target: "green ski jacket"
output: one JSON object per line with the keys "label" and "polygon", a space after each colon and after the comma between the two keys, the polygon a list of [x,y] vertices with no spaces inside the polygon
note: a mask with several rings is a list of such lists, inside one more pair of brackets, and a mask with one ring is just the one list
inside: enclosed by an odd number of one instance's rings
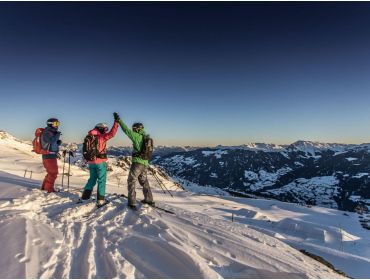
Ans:
{"label": "green ski jacket", "polygon": [[[142,130],[138,133],[133,131],[129,128],[128,128],[126,124],[120,119],[119,122],[119,124],[124,133],[130,138],[133,144],[134,153],[135,152],[140,152],[143,142],[143,135],[145,135],[145,131],[143,130]],[[148,160],[144,160],[139,157],[133,157],[132,162],[143,164],[143,165],[148,166],[149,164]]]}

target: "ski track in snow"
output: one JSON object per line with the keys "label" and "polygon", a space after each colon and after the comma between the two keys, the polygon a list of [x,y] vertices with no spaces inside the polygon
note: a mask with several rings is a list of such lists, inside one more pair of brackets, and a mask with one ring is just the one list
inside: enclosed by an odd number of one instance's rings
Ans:
{"label": "ski track in snow", "polygon": [[[0,278],[342,278],[342,276],[289,246],[297,247],[294,241],[295,236],[290,236],[286,229],[295,223],[294,209],[269,208],[270,201],[255,205],[259,200],[238,200],[197,194],[178,190],[170,180],[160,177],[166,186],[174,194],[174,198],[163,194],[157,182],[150,175],[149,179],[158,206],[173,211],[174,215],[149,207],[142,207],[135,212],[127,208],[125,199],[112,193],[127,191],[127,187],[115,188],[115,176],[119,175],[126,179],[127,173],[116,167],[108,178],[107,197],[112,202],[100,209],[95,209],[95,203],[75,204],[88,177],[87,172],[75,166],[70,167],[72,172],[70,192],[64,192],[48,194],[39,189],[44,173],[40,157],[29,152],[30,145],[0,138],[0,238],[3,245],[0,254]],[[313,229],[306,232],[308,238],[316,237],[332,243],[336,238],[330,228],[323,234],[318,230]],[[33,171],[33,180],[23,177],[25,168]],[[304,232],[300,220],[295,229]],[[230,221],[230,212],[235,213],[235,222]],[[273,223],[273,228],[265,226],[270,219]],[[137,188],[138,198],[142,198],[141,189]],[[275,216],[270,214],[267,210],[276,210]],[[58,177],[57,186],[61,181],[61,176]],[[345,262],[348,255],[341,256]],[[332,248],[328,248],[324,253],[328,253]],[[365,257],[363,261],[366,265],[368,261]],[[306,229],[311,226],[308,220]],[[323,250],[320,246],[315,250]],[[59,168],[61,174],[61,162]]]}
{"label": "ski track in snow", "polygon": [[[112,202],[101,209],[95,209],[95,203],[77,204],[78,194],[65,192],[48,194],[34,188],[28,188],[28,192],[24,197],[12,199],[9,203],[0,202],[1,227],[8,222],[19,222],[14,235],[19,237],[23,236],[23,248],[18,248],[19,253],[13,257],[18,261],[18,268],[13,270],[22,278],[176,278],[289,278],[322,277],[331,278],[339,276],[315,261],[301,254],[282,242],[240,224],[214,219],[206,215],[192,212],[163,204],[161,206],[175,211],[175,216],[150,207],[142,207],[136,212],[128,209],[124,199],[114,195],[108,195]],[[15,275],[2,272],[0,276],[6,278]],[[1,177],[16,177],[1,172]],[[297,267],[297,262],[304,262],[301,267]]]}

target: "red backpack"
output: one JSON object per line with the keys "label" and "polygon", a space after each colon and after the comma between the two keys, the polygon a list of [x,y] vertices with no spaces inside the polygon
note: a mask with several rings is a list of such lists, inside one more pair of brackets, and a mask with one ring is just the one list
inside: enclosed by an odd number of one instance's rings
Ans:
{"label": "red backpack", "polygon": [[33,146],[33,150],[32,151],[38,154],[49,154],[49,151],[46,150],[42,148],[41,141],[41,136],[44,129],[42,128],[37,128],[35,132],[35,137],[33,141],[32,142]]}

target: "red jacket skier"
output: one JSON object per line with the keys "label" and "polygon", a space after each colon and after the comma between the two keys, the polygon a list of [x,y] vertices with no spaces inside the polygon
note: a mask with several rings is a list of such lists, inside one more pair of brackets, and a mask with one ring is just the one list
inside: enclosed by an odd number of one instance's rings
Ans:
{"label": "red jacket skier", "polygon": [[61,134],[58,130],[59,124],[59,120],[55,118],[51,118],[47,120],[47,127],[43,131],[41,137],[41,145],[44,150],[48,151],[48,153],[42,155],[43,163],[47,173],[43,182],[41,189],[49,192],[55,192],[54,185],[56,179],[58,175],[58,170],[57,159],[59,155],[59,146],[61,145],[62,141],[59,139]]}
{"label": "red jacket skier", "polygon": [[105,204],[105,192],[107,172],[107,160],[106,145],[107,141],[114,137],[116,135],[118,127],[118,123],[116,120],[108,133],[108,126],[104,123],[100,123],[96,125],[94,129],[90,130],[88,134],[94,136],[98,137],[97,150],[98,152],[94,159],[90,161],[88,161],[90,174],[90,178],[85,186],[81,199],[86,200],[90,198],[93,189],[96,183],[98,183],[98,188],[97,203],[98,207],[99,207]]}

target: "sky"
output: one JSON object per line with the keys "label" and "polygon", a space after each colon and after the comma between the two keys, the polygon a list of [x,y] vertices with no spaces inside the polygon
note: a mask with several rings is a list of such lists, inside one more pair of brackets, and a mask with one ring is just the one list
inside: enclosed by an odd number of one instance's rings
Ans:
{"label": "sky", "polygon": [[[250,142],[288,144],[298,140],[349,143],[370,142],[370,3],[362,2],[110,2],[0,2],[0,128],[22,139],[32,140],[35,128],[44,126],[49,117],[59,118],[63,142],[82,142],[87,132],[100,122],[113,123],[112,113],[117,111],[129,126],[138,121],[143,122],[146,130],[154,139],[156,145],[185,145],[194,146],[237,145]],[[131,143],[121,130],[109,144],[127,146]]]}

